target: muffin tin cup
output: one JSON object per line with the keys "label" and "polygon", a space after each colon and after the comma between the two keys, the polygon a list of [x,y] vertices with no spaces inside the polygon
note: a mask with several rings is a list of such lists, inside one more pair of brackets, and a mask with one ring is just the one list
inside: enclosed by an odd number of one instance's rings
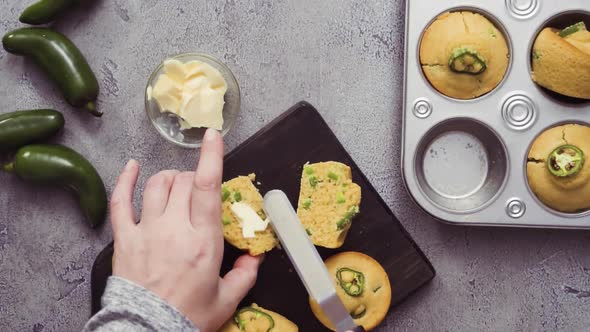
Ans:
{"label": "muffin tin cup", "polygon": [[[464,5],[445,9],[430,19],[428,23],[420,33],[420,40],[421,41],[427,28],[442,14],[446,12],[454,12],[467,11],[480,14],[486,18],[505,36],[508,49],[510,54],[512,54],[512,44],[506,29],[505,27],[499,19],[490,13],[485,11],[480,8],[471,6],[464,6]],[[422,68],[420,60],[420,41],[416,46],[416,51],[415,55],[417,60],[417,64],[423,80],[435,91],[442,97],[459,102],[471,101],[483,98],[492,93],[501,86],[504,82],[510,69],[512,63],[509,58],[508,66],[504,75],[498,84],[488,92],[472,99],[461,99],[446,95],[435,88],[428,80]],[[413,55],[406,53],[408,57]]]}
{"label": "muffin tin cup", "polygon": [[[580,19],[590,23],[586,0],[558,1],[526,0],[489,1],[484,4],[474,1],[447,1],[407,0],[406,5],[406,43],[402,159],[403,174],[407,189],[418,205],[441,221],[461,225],[476,225],[590,229],[590,211],[578,213],[562,213],[545,206],[530,189],[526,174],[527,156],[533,141],[547,128],[566,123],[590,124],[590,102],[554,95],[533,82],[531,78],[531,50],[535,39],[543,27],[554,25],[558,28]],[[422,71],[419,58],[420,42],[424,31],[442,12],[462,10],[473,11],[484,15],[503,32],[510,48],[510,62],[503,81],[492,91],[475,99],[461,100],[450,98],[440,93],[431,86]],[[447,156],[439,156],[446,151]]]}
{"label": "muffin tin cup", "polygon": [[414,170],[421,192],[434,204],[440,208],[453,213],[461,214],[472,213],[484,207],[493,201],[505,183],[507,172],[508,159],[505,147],[493,130],[484,124],[469,118],[453,118],[439,123],[426,133],[419,144],[414,159]]}

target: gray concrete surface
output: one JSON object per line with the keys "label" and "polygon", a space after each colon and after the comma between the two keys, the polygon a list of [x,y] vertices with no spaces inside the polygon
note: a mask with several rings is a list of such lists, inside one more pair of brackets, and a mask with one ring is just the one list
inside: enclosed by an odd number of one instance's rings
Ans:
{"label": "gray concrete surface", "polygon": [[[185,51],[201,51],[220,57],[234,70],[243,90],[242,112],[237,127],[225,140],[229,151],[297,101],[306,99],[318,108],[341,141],[439,271],[435,281],[395,309],[379,330],[423,331],[584,331],[590,327],[590,233],[579,231],[465,228],[442,225],[414,206],[404,188],[400,172],[400,152],[404,11],[403,1],[363,0],[318,1],[314,0],[199,1],[179,0],[96,0],[89,10],[76,10],[56,24],[56,28],[70,36],[86,54],[101,83],[100,107],[106,114],[100,121],[67,107],[55,89],[30,62],[0,50],[0,111],[5,112],[17,109],[53,107],[63,110],[68,120],[65,132],[54,141],[69,145],[86,155],[101,173],[110,192],[117,175],[128,158],[137,158],[143,165],[140,186],[152,174],[164,168],[192,169],[198,152],[172,147],[156,134],[143,113],[143,90],[150,71],[166,56]],[[89,271],[95,255],[111,240],[110,228],[91,231],[83,222],[73,200],[62,191],[25,185],[8,174],[0,174],[0,331],[75,331],[81,328],[90,315]],[[17,16],[30,1],[0,0],[0,32],[19,27]]]}

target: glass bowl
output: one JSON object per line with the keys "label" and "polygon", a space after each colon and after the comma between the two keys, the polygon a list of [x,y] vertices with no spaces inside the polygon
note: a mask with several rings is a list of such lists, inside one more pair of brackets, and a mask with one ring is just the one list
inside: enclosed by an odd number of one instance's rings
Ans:
{"label": "glass bowl", "polygon": [[[148,89],[154,86],[158,78],[163,73],[164,61],[158,65],[151,75],[148,81],[145,91],[145,107],[147,115],[151,123],[161,136],[170,142],[185,148],[198,148],[202,145],[202,140],[207,128],[193,128],[185,129],[181,128],[180,117],[173,113],[167,112],[161,112],[159,106],[153,98],[150,101],[148,94]],[[223,109],[223,115],[224,121],[221,132],[222,137],[226,135],[235,125],[240,109],[240,91],[238,83],[235,77],[229,68],[219,60],[209,55],[198,53],[183,53],[167,59],[174,59],[184,63],[197,60],[208,64],[219,71],[225,80],[227,85],[227,90],[224,97],[225,103]]]}

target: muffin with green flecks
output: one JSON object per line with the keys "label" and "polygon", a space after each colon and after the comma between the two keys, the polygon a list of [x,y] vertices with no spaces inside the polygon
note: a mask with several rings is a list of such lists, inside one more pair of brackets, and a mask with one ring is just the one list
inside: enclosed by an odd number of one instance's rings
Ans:
{"label": "muffin with green flecks", "polygon": [[353,218],[358,214],[361,201],[361,188],[356,184],[352,182],[352,176],[350,167],[342,163],[330,161],[304,165],[302,173],[297,213],[307,232],[314,244],[320,246],[328,248],[338,248],[342,245],[351,226]]}
{"label": "muffin with green flecks", "polygon": [[[221,221],[225,240],[235,247],[239,249],[247,251],[250,255],[255,256],[270,251],[278,245],[278,241],[263,211],[263,198],[252,182],[255,179],[253,174],[249,176],[240,176],[230,180],[222,184],[222,219]],[[258,225],[263,227],[257,228]]]}

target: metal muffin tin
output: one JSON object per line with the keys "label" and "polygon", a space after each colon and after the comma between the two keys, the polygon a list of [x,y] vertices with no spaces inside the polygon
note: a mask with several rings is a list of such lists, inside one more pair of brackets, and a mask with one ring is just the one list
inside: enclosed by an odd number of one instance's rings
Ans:
{"label": "metal muffin tin", "polygon": [[[590,229],[590,211],[573,214],[562,213],[545,206],[530,190],[526,174],[526,165],[529,148],[537,136],[550,127],[566,123],[578,123],[590,125],[590,101],[575,100],[552,93],[535,84],[531,78],[531,50],[535,39],[542,28],[549,26],[561,28],[580,20],[590,23],[588,0],[553,1],[549,0],[460,1],[406,0],[406,13],[405,66],[402,165],[406,185],[417,204],[436,218],[449,223],[463,225],[478,225]],[[460,100],[447,97],[433,88],[424,75],[420,66],[419,49],[423,32],[443,12],[463,10],[479,12],[489,19],[505,35],[510,51],[510,63],[503,81],[491,92],[476,99]]]}

